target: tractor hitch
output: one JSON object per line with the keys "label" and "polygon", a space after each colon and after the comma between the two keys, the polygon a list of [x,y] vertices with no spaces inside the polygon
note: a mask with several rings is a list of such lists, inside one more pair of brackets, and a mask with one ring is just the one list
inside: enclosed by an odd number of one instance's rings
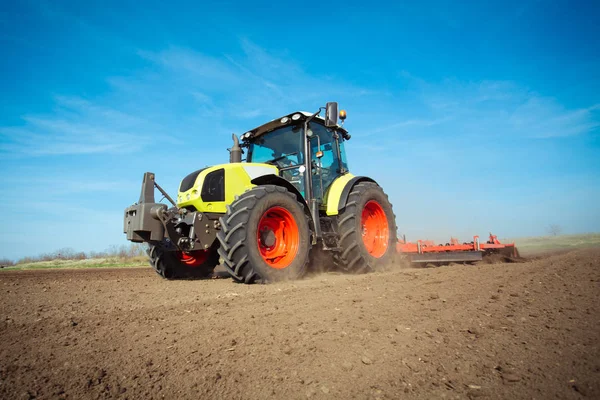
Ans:
{"label": "tractor hitch", "polygon": [[[145,242],[159,242],[167,238],[179,251],[188,252],[196,250],[205,250],[210,248],[216,238],[216,234],[219,229],[218,215],[178,208],[173,200],[168,195],[155,181],[155,174],[148,172],[144,174],[139,202],[125,209],[124,222],[124,232],[127,236],[127,240],[138,243]],[[168,208],[166,204],[155,202],[154,191],[156,187],[164,197],[172,203],[174,207]]]}

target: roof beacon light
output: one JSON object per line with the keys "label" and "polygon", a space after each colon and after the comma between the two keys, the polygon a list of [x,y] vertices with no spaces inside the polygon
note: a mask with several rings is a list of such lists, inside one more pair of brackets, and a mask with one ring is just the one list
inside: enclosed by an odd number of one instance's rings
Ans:
{"label": "roof beacon light", "polygon": [[347,114],[345,110],[340,110],[339,116],[342,121],[346,120]]}

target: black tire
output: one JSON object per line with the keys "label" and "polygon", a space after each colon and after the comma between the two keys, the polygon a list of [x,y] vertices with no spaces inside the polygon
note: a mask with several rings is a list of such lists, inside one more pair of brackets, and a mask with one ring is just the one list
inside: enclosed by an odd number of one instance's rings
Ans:
{"label": "black tire", "polygon": [[[217,235],[220,246],[218,251],[223,261],[223,265],[236,281],[246,283],[261,283],[301,278],[305,275],[307,268],[311,246],[311,234],[304,205],[297,200],[296,196],[283,187],[272,185],[264,185],[254,187],[237,198],[227,209],[226,215],[220,218],[221,229]],[[298,228],[298,248],[289,265],[285,268],[277,269],[270,266],[261,255],[258,237],[258,227],[262,217],[270,212],[273,207],[277,207],[286,211],[292,216]]]}
{"label": "black tire", "polygon": [[[343,271],[354,273],[364,273],[373,271],[378,267],[393,264],[396,257],[397,230],[392,206],[383,190],[377,184],[370,182],[360,182],[352,187],[345,208],[338,214],[338,226],[340,238],[340,246],[341,250],[337,258],[339,266]],[[388,239],[384,254],[379,257],[375,257],[369,253],[363,240],[362,232],[363,228],[361,219],[363,210],[369,201],[376,201],[382,208],[388,223]]]}
{"label": "black tire", "polygon": [[174,247],[170,242],[164,241],[156,243],[151,243],[146,251],[148,255],[150,264],[156,273],[162,277],[169,280],[182,279],[201,279],[210,277],[214,269],[219,263],[219,257],[216,249],[211,248],[208,259],[201,265],[192,267],[180,261],[176,254]]}

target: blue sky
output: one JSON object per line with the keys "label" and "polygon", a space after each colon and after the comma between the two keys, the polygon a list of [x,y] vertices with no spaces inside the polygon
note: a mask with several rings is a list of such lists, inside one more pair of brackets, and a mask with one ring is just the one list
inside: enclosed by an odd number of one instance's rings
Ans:
{"label": "blue sky", "polygon": [[347,147],[352,172],[373,177],[387,190],[395,208],[399,230],[411,239],[426,238],[441,240],[452,234],[463,239],[493,231],[501,237],[543,235],[550,224],[559,224],[565,233],[600,231],[600,35],[598,2],[517,1],[456,3],[451,1],[313,3],[283,2],[146,2],[98,2],[22,1],[0,5],[0,206],[4,214],[0,228],[0,257],[16,258],[68,247],[88,252],[126,243],[122,230],[122,209],[137,200],[144,171],[154,171],[160,184],[175,195],[180,178],[199,167],[226,162],[231,132],[240,134],[268,120],[296,110],[315,110],[328,101],[336,101],[349,112],[346,126],[353,136]]}

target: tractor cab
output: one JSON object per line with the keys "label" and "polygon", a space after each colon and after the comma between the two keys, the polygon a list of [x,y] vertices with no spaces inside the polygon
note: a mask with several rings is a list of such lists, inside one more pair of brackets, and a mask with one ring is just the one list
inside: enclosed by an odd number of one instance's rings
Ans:
{"label": "tractor cab", "polygon": [[270,122],[245,133],[241,137],[243,142],[242,147],[247,147],[247,154],[246,161],[250,163],[264,163],[276,166],[280,172],[280,176],[292,184],[308,203],[312,197],[320,204],[324,204],[328,189],[336,178],[349,172],[344,146],[344,141],[350,138],[346,130],[337,124],[329,114],[325,118],[306,112],[296,112]]}

